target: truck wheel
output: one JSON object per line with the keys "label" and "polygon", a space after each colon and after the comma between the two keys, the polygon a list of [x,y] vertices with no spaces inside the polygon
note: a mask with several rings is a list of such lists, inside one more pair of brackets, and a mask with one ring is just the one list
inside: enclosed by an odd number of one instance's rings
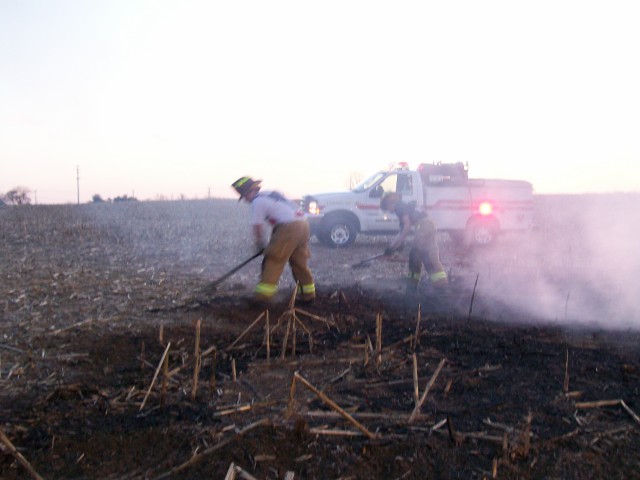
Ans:
{"label": "truck wheel", "polygon": [[468,244],[472,246],[487,246],[495,243],[498,235],[499,227],[495,220],[476,220],[471,222],[470,222],[467,228],[467,232]]}
{"label": "truck wheel", "polygon": [[347,247],[353,244],[357,235],[357,230],[353,223],[346,219],[336,219],[328,222],[323,228],[319,237],[322,243],[331,248]]}

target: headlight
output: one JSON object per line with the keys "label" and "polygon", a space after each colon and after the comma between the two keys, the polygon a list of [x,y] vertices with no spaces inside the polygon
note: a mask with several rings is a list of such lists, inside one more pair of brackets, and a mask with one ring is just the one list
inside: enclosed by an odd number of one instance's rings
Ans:
{"label": "headlight", "polygon": [[320,209],[317,201],[313,200],[309,202],[308,207],[308,213],[313,215],[317,215],[320,213]]}

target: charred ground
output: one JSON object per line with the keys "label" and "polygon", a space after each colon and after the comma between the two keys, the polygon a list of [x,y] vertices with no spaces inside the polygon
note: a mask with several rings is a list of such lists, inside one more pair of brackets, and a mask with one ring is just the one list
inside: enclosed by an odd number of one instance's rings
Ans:
{"label": "charred ground", "polygon": [[[549,200],[538,200],[539,242],[524,246],[509,238],[500,249],[461,253],[444,240],[442,255],[454,282],[448,295],[436,294],[425,285],[417,298],[405,298],[402,280],[403,260],[380,262],[355,272],[350,265],[383,249],[387,239],[365,239],[349,250],[329,250],[312,243],[312,263],[320,298],[311,307],[291,305],[292,279],[284,275],[279,300],[266,311],[246,303],[260,265],[251,264],[213,291],[206,285],[243,260],[250,248],[244,207],[232,201],[216,201],[10,208],[0,210],[1,295],[0,350],[0,426],[10,444],[3,442],[0,473],[3,478],[30,478],[27,467],[17,459],[19,453],[43,478],[224,478],[232,464],[256,478],[307,478],[638,478],[640,336],[631,319],[619,315],[630,309],[612,283],[604,294],[583,277],[585,253],[593,254],[579,223],[568,224],[547,213]],[[417,375],[418,400],[432,383],[421,407],[410,422],[416,403],[414,371]],[[299,319],[295,336],[286,328],[293,312]],[[195,383],[196,338],[202,355]],[[536,303],[542,286],[556,293]],[[268,347],[265,336],[267,317],[271,328]],[[161,368],[165,350],[167,376]],[[350,416],[341,415],[328,399]]]}

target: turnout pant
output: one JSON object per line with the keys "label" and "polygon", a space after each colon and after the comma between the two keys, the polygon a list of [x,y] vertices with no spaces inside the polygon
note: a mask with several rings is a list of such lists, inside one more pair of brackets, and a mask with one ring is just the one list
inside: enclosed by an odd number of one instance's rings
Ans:
{"label": "turnout pant", "polygon": [[283,272],[285,264],[289,263],[294,278],[298,283],[298,292],[301,299],[307,301],[315,298],[315,287],[312,274],[308,266],[308,261],[310,257],[310,253],[308,245],[310,237],[310,229],[306,219],[294,222],[276,225],[273,229],[269,243],[265,249],[260,282],[255,289],[256,296],[260,299],[269,300],[277,293],[279,280]]}
{"label": "turnout pant", "polygon": [[436,236],[437,230],[434,223],[427,217],[419,220],[415,226],[415,233],[414,240],[409,255],[409,278],[417,283],[420,279],[422,269],[423,265],[429,275],[432,283],[437,284],[441,284],[447,282],[447,276],[439,257],[439,251]]}

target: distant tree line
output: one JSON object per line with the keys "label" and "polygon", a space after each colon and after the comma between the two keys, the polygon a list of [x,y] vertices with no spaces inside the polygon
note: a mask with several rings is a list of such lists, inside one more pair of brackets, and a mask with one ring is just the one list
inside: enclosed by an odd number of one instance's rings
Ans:
{"label": "distant tree line", "polygon": [[[20,186],[21,187],[16,187],[4,194],[0,193],[0,206],[11,205],[27,205],[31,204],[31,192],[28,188]],[[105,200],[98,194],[94,194],[90,203],[122,202],[139,201],[133,196],[124,195]]]}
{"label": "distant tree line", "polygon": [[94,194],[92,198],[92,203],[104,203],[112,201],[115,203],[120,202],[139,201],[133,196],[129,196],[125,194],[125,195],[115,197],[113,200],[109,199],[105,200],[98,194]]}

